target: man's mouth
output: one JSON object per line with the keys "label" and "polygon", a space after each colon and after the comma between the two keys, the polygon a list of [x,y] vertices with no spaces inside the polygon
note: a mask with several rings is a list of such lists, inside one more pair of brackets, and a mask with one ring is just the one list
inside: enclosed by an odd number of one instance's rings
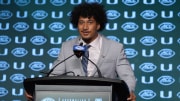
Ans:
{"label": "man's mouth", "polygon": [[86,35],[90,33],[87,31],[82,31],[82,33]]}

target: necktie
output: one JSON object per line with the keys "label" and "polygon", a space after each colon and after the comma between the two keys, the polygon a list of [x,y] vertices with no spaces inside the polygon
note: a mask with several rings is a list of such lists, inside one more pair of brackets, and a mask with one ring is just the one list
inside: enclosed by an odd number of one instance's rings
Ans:
{"label": "necktie", "polygon": [[87,67],[88,63],[89,53],[88,48],[89,50],[90,45],[85,45],[86,49],[85,53],[82,55],[82,59],[81,63],[82,61],[82,66],[86,76],[87,76]]}

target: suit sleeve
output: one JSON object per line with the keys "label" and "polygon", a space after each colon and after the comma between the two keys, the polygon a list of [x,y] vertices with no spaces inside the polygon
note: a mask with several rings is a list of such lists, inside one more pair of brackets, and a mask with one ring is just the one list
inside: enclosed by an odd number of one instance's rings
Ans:
{"label": "suit sleeve", "polygon": [[125,81],[129,88],[130,93],[131,91],[135,91],[136,80],[135,77],[134,73],[132,69],[128,60],[127,60],[125,52],[122,44],[120,44],[118,58],[117,56],[116,67],[116,71],[118,75],[119,78]]}

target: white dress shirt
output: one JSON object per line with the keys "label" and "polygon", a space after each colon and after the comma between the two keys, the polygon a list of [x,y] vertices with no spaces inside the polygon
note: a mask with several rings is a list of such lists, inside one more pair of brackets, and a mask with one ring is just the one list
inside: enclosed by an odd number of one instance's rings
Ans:
{"label": "white dress shirt", "polygon": [[[98,36],[94,41],[89,44],[91,47],[89,49],[89,59],[95,63],[96,64],[97,64],[100,54],[100,52],[102,44],[102,40],[101,35],[98,34]],[[95,68],[96,69],[95,65],[89,61],[88,62],[87,70],[88,74],[86,75],[91,76],[93,75],[92,72]],[[82,41],[84,43],[81,39],[80,41]]]}

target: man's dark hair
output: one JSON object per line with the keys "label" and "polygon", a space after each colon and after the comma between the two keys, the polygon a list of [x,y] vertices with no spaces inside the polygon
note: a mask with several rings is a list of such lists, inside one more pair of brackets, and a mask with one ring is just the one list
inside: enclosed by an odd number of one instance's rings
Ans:
{"label": "man's dark hair", "polygon": [[107,22],[107,18],[105,10],[103,5],[101,5],[97,3],[83,3],[75,7],[71,13],[70,20],[70,21],[73,25],[74,28],[77,28],[78,24],[79,17],[81,16],[85,18],[89,17],[87,18],[95,17],[93,18],[97,21],[96,22],[100,24],[100,29],[97,31],[102,31],[104,29]]}

